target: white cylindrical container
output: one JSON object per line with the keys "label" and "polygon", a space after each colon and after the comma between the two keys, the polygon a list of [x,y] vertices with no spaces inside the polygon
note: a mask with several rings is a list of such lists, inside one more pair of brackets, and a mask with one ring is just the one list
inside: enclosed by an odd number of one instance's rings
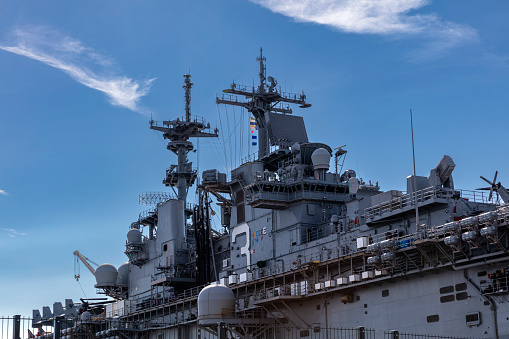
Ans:
{"label": "white cylindrical container", "polygon": [[118,274],[117,270],[113,265],[109,264],[106,263],[101,265],[97,268],[95,273],[96,281],[97,282],[96,287],[107,286],[112,286],[116,284]]}
{"label": "white cylindrical container", "polygon": [[201,291],[198,297],[198,319],[200,322],[205,321],[218,321],[229,317],[233,315],[235,311],[235,296],[232,290],[226,286],[222,285],[209,285]]}

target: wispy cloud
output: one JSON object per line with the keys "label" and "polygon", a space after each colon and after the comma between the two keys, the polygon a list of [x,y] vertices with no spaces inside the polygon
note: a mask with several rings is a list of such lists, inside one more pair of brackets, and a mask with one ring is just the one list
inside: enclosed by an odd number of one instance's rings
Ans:
{"label": "wispy cloud", "polygon": [[5,195],[5,196],[9,194],[5,191],[6,190],[0,189],[0,190],[0,195]]}
{"label": "wispy cloud", "polygon": [[481,59],[480,62],[491,65],[491,66],[500,67],[505,67],[509,66],[509,55],[503,55],[492,53],[485,53]]}
{"label": "wispy cloud", "polygon": [[425,46],[430,58],[452,48],[478,38],[475,30],[467,26],[442,20],[435,14],[411,14],[409,13],[430,4],[430,0],[249,0],[255,3],[267,8],[274,12],[293,18],[300,22],[308,22],[326,25],[347,33],[372,34],[387,36],[421,36],[429,41]]}
{"label": "wispy cloud", "polygon": [[140,107],[140,99],[148,94],[152,83],[155,79],[140,81],[134,80],[128,77],[111,73],[115,68],[115,62],[110,58],[95,51],[91,48],[84,46],[82,42],[45,27],[32,27],[23,29],[16,29],[12,32],[8,42],[0,42],[0,49],[36,60],[63,71],[75,80],[86,86],[104,93],[108,96],[111,104],[124,107],[139,113],[146,113],[144,109]]}
{"label": "wispy cloud", "polygon": [[2,228],[2,232],[3,231],[7,232],[7,236],[14,238],[18,236],[23,236],[28,234],[26,233],[22,233],[18,232],[14,229],[10,229]]}

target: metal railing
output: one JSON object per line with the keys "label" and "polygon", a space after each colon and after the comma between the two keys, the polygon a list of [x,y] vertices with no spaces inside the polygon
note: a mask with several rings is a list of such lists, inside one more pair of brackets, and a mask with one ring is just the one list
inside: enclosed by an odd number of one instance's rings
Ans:
{"label": "metal railing", "polygon": [[209,285],[202,285],[188,289],[187,289],[180,293],[175,295],[169,296],[164,300],[161,298],[154,298],[151,293],[151,291],[147,291],[138,295],[134,296],[129,305],[126,305],[127,308],[125,313],[130,313],[147,309],[157,306],[176,303],[181,302],[187,299],[197,297],[203,288]]}
{"label": "metal railing", "polygon": [[418,202],[423,202],[430,199],[435,198],[446,198],[452,195],[452,190],[444,189],[438,186],[433,186],[418,191],[403,195],[399,197],[381,203],[371,207],[366,208],[364,216],[365,219],[371,219],[376,216],[380,216],[383,214],[404,208],[404,207],[411,206],[415,205],[416,197]]}
{"label": "metal railing", "polygon": [[[319,324],[314,324],[307,326],[298,327],[279,324],[261,324],[245,325],[244,330],[247,335],[262,339],[274,338],[287,339],[307,338],[312,339],[375,339],[382,332],[360,326],[356,328],[333,328],[323,327]],[[182,328],[172,322],[165,322],[158,318],[152,318],[141,321],[122,321],[118,319],[102,319],[101,326],[96,328],[90,335],[97,337],[105,337],[119,335],[123,337],[130,337],[141,331],[157,331],[160,335],[164,329],[164,337],[171,339],[181,338],[184,330],[191,337],[201,334],[202,338],[215,339],[219,337],[212,332],[217,331],[217,326],[206,330],[204,326],[188,327]],[[0,339],[27,339],[40,337],[45,338],[53,338],[53,327],[47,326],[40,329],[32,327],[32,319],[27,317],[15,316],[11,317],[0,317]],[[383,332],[383,339],[476,339],[473,337],[464,337],[430,334],[402,333],[396,330],[387,331]],[[224,330],[227,338],[237,338],[234,324],[231,328],[227,322],[220,325]],[[62,329],[60,337],[74,333],[80,333],[80,324],[72,324],[71,328]],[[196,318],[183,321],[186,322],[194,322]]]}
{"label": "metal railing", "polygon": [[393,330],[393,331],[384,332],[384,339],[476,339],[473,337],[467,337],[447,336],[439,335],[423,334],[405,333],[401,333],[398,331]]}
{"label": "metal railing", "polygon": [[377,216],[381,216],[383,214],[401,209],[408,206],[415,206],[416,196],[419,203],[432,199],[441,198],[449,198],[455,193],[459,193],[460,198],[469,201],[480,203],[495,203],[494,199],[489,200],[487,194],[483,192],[467,190],[454,190],[443,188],[439,186],[433,186],[414,192],[405,194],[400,197],[395,198],[370,207],[366,208],[364,216],[365,219],[371,219]]}
{"label": "metal railing", "polygon": [[143,211],[139,213],[139,220],[141,220],[145,219],[149,217],[151,217],[156,213],[156,209],[154,208],[150,208],[150,209]]}
{"label": "metal railing", "polygon": [[257,150],[256,152],[249,154],[245,157],[241,159],[241,164],[243,164],[249,162],[254,162],[258,161],[259,158],[258,153],[259,153]]}
{"label": "metal railing", "polygon": [[486,194],[488,193],[482,191],[457,189],[456,188],[455,192],[460,192],[460,197],[465,200],[470,201],[482,203],[496,203],[496,202],[495,194],[490,201],[488,198],[489,198],[489,194]]}
{"label": "metal railing", "polygon": [[375,331],[373,330],[362,327],[356,328],[326,328],[319,326],[313,326],[306,328],[285,327],[272,325],[273,326],[267,326],[265,330],[268,336],[262,336],[262,338],[273,338],[269,335],[275,335],[275,337],[283,339],[298,339],[296,338],[322,339],[326,338],[331,339],[375,339]]}
{"label": "metal railing", "polygon": [[488,295],[493,294],[509,294],[509,275],[505,272],[501,273],[500,270],[495,273],[492,273],[492,276],[489,276],[489,280],[482,280],[480,284],[481,292]]}
{"label": "metal railing", "polygon": [[[205,120],[203,117],[195,115],[191,115],[190,117],[190,121],[193,122],[195,122],[205,124]],[[164,122],[160,121],[156,121],[152,120],[151,122],[151,126],[158,127],[167,127],[168,125],[169,124],[164,124]],[[186,116],[180,116],[173,120],[176,121],[182,122],[186,121]]]}
{"label": "metal railing", "polygon": [[17,315],[10,317],[0,317],[0,338],[5,339],[17,338],[24,339],[30,338],[30,334],[37,335],[37,329],[32,329],[32,318],[26,317],[22,317]]}
{"label": "metal railing", "polygon": [[322,191],[300,190],[302,191],[288,192],[258,192],[249,194],[251,201],[264,200],[278,201],[285,202],[289,202],[301,199],[324,200],[334,201],[338,201],[344,198],[345,194],[344,193],[328,192]]}

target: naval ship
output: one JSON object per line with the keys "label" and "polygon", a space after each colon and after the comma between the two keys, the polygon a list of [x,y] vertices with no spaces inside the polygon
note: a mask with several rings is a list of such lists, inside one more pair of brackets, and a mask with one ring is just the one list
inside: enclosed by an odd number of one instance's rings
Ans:
{"label": "naval ship", "polygon": [[[75,252],[96,277],[96,289],[112,299],[107,300],[55,303],[52,310],[48,307],[33,312],[31,337],[62,338],[343,338],[509,338],[508,232],[509,214],[509,193],[499,181],[481,178],[489,184],[489,192],[461,190],[453,182],[455,163],[449,155],[437,154],[437,165],[425,176],[408,175],[405,190],[382,191],[377,183],[365,182],[351,169],[343,171],[345,147],[332,148],[326,144],[309,140],[303,118],[293,114],[293,107],[310,108],[305,95],[282,92],[274,77],[267,76],[266,61],[261,49],[257,59],[259,84],[251,87],[233,83],[216,98],[216,104],[239,106],[250,113],[258,130],[258,151],[227,174],[213,167],[198,174],[187,154],[196,149],[193,140],[200,138],[218,138],[218,131],[202,118],[191,115],[191,76],[184,75],[185,115],[168,121],[150,121],[150,128],[161,133],[168,142],[167,149],[176,155],[177,161],[166,170],[162,183],[170,189],[163,193],[146,193],[139,196],[140,202],[154,207],[137,216],[128,228],[125,250],[128,262],[118,267],[108,264],[91,267],[89,259]],[[196,188],[197,201],[188,202],[188,191]],[[213,218],[222,224],[220,230],[211,226]]]}

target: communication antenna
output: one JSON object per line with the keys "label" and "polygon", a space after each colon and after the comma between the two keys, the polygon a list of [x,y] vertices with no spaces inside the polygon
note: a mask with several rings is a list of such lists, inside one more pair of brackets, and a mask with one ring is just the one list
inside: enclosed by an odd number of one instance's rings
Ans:
{"label": "communication antenna", "polygon": [[342,170],[343,166],[346,156],[347,151],[342,148],[347,146],[345,145],[347,144],[343,145],[335,148],[333,149],[336,150],[335,154],[335,169],[336,179],[338,175],[338,163],[340,158],[344,155],[342,165],[341,163],[341,168],[340,173]]}
{"label": "communication antenna", "polygon": [[[288,114],[292,114],[292,109],[288,107],[283,107],[282,104],[295,104],[302,108],[307,108],[312,105],[306,102],[306,96],[304,93],[300,94],[280,93],[277,87],[277,80],[272,76],[267,77],[265,64],[266,58],[263,54],[263,50],[260,47],[260,54],[256,59],[259,63],[259,83],[257,88],[253,80],[253,87],[239,86],[233,83],[230,88],[223,90],[222,98],[216,96],[216,103],[234,106],[239,106],[244,108],[253,115],[258,125],[258,155],[260,159],[270,154],[271,146],[275,146],[275,141],[271,144],[269,143],[270,133],[269,128],[270,123],[265,116],[271,112],[275,113]],[[249,101],[243,101],[242,97],[247,98]]]}
{"label": "communication antenna", "polygon": [[410,109],[411,126],[412,144],[413,159],[414,183],[415,206],[416,220],[416,228],[418,231],[419,227],[419,212],[418,207],[417,186],[416,176],[415,155],[414,142],[413,123],[413,119],[412,110]]}

